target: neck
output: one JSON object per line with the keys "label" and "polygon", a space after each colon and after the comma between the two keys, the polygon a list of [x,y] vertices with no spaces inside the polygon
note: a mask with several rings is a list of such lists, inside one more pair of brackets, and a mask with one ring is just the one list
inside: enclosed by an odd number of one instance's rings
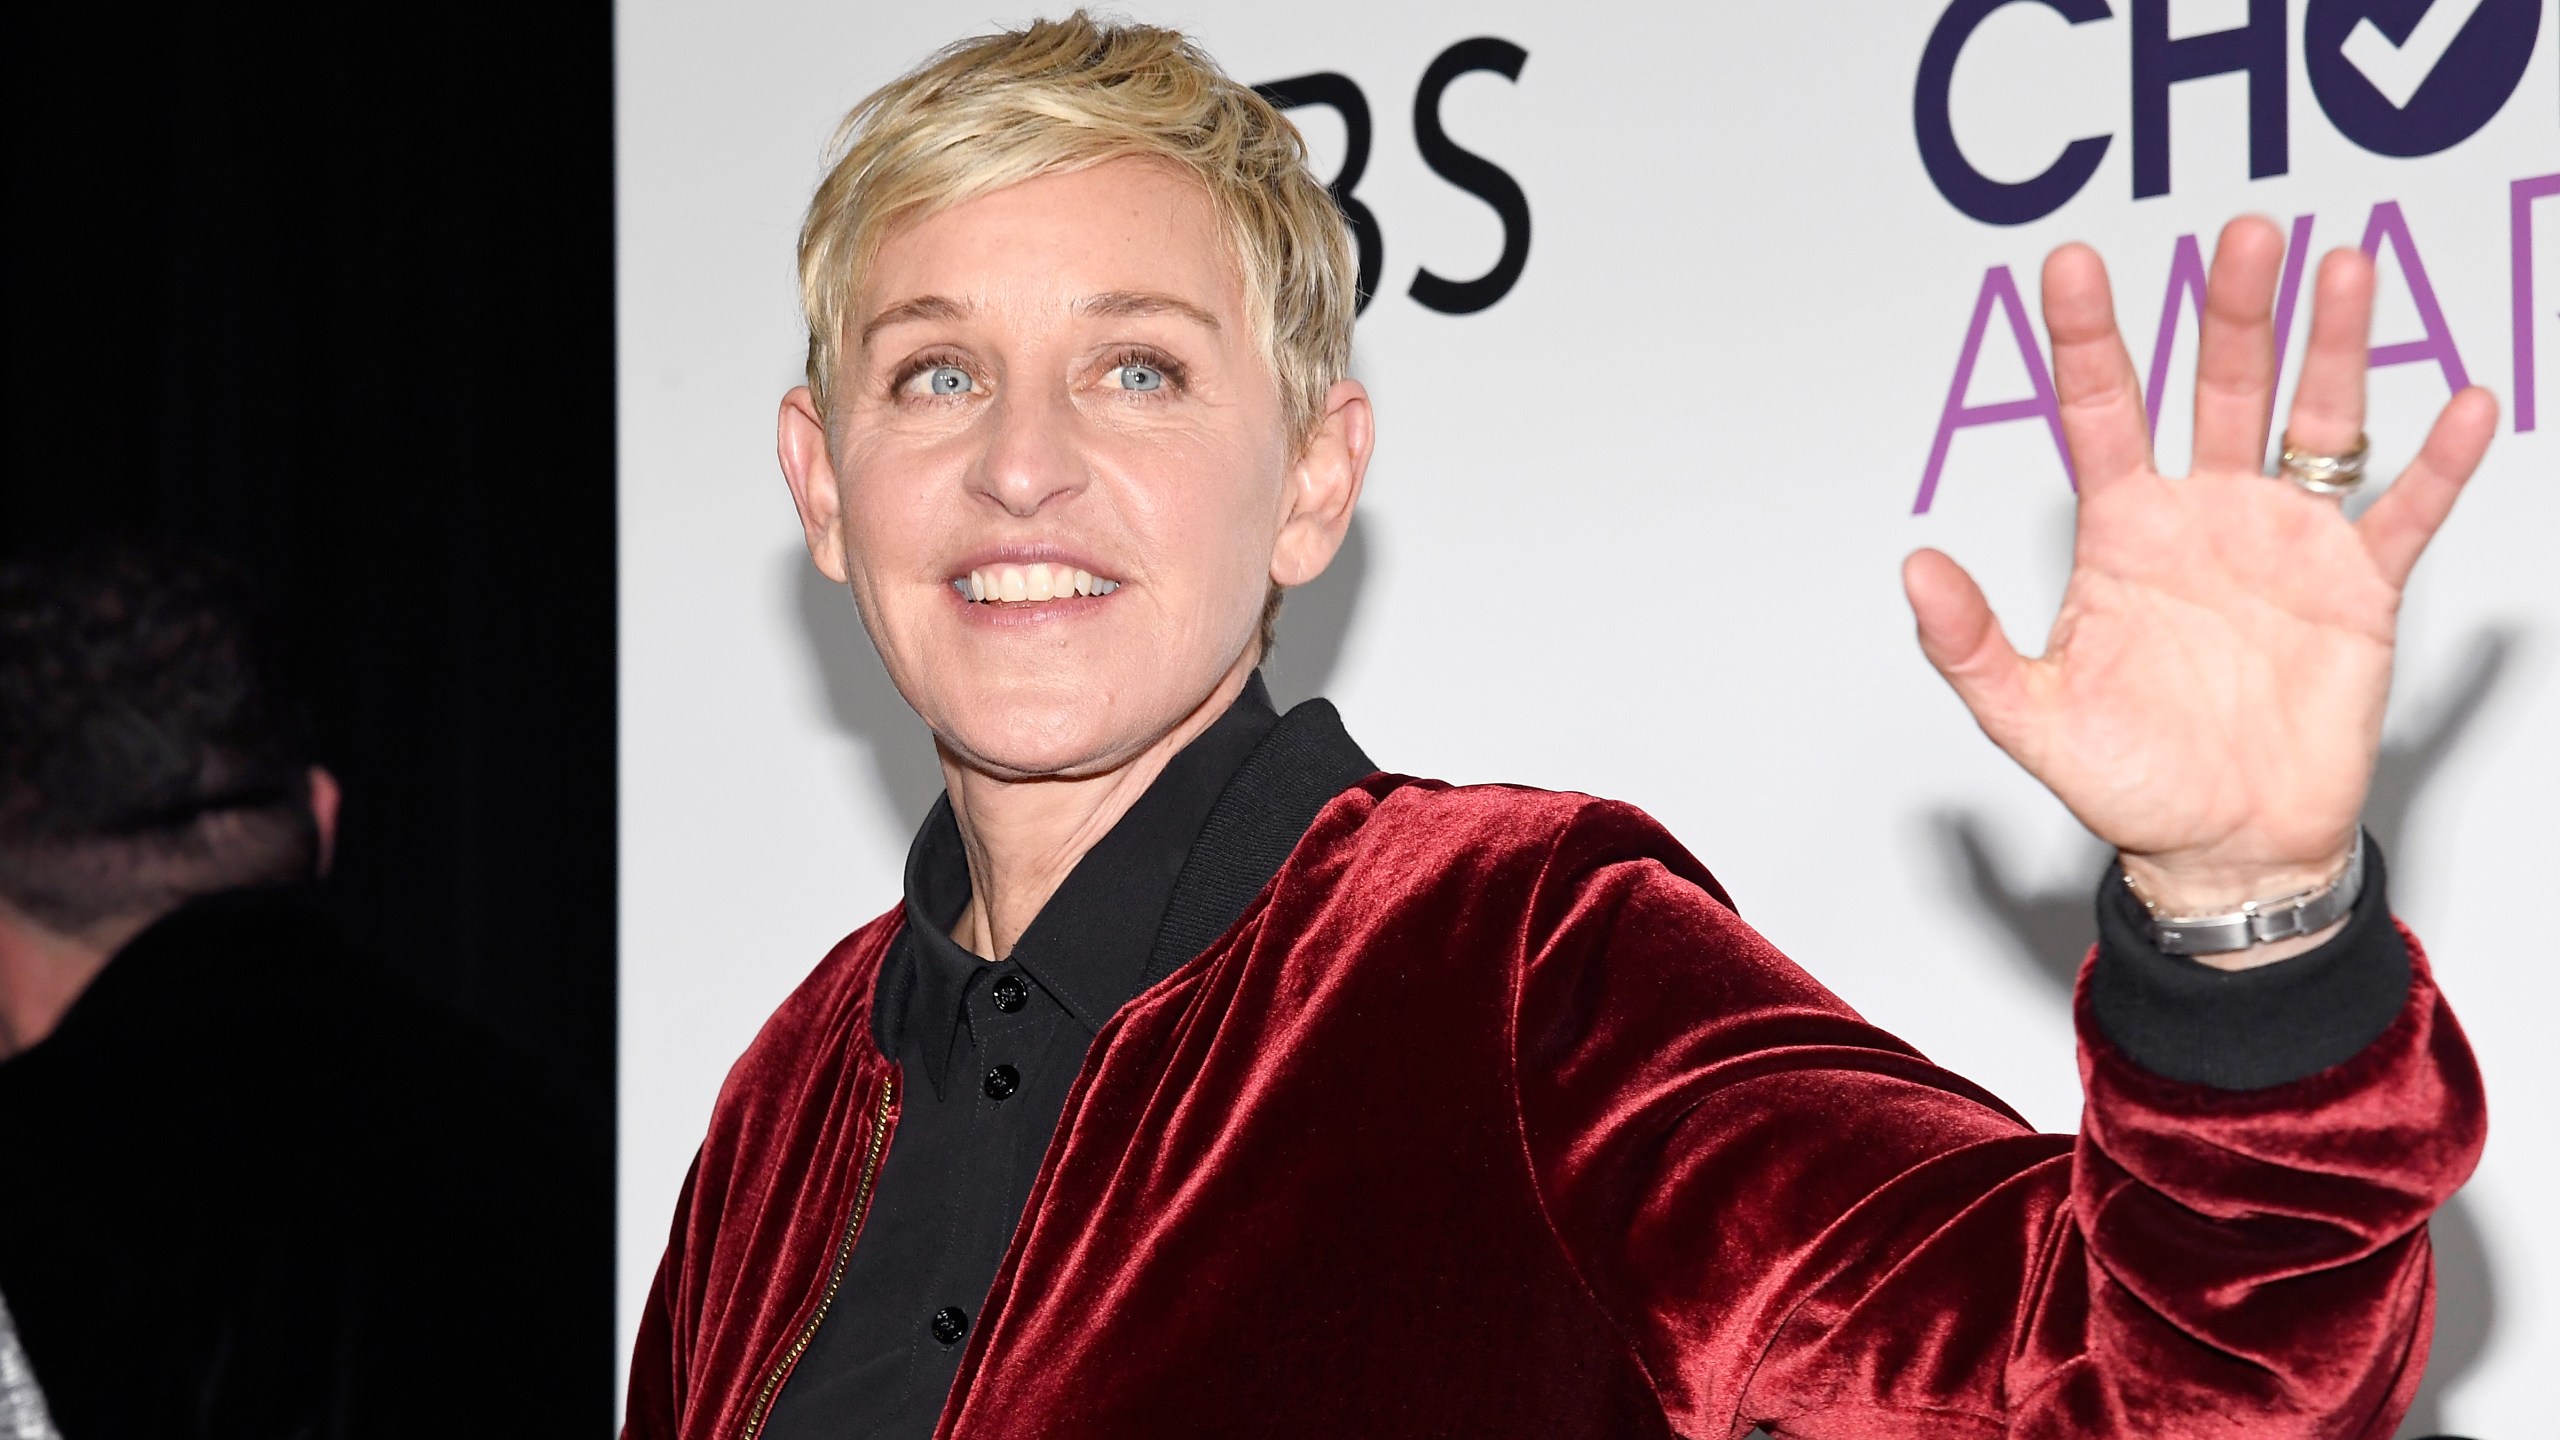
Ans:
{"label": "neck", "polygon": [[941,752],[948,793],[967,858],[973,894],[952,938],[985,960],[1003,959],[1076,865],[1145,793],[1171,759],[1226,712],[1248,682],[1258,657],[1249,650],[1201,703],[1180,722],[1124,764],[1087,776],[1002,780],[965,767]]}
{"label": "neck", "polygon": [[106,920],[75,933],[56,932],[0,899],[0,1059],[6,1059],[40,1042],[49,1034],[112,957],[156,918],[147,916]]}

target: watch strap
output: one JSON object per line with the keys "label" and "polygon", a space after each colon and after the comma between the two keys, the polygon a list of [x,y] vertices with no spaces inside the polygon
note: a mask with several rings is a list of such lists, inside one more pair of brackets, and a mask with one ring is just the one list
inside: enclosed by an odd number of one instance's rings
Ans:
{"label": "watch strap", "polygon": [[2327,884],[2273,900],[2248,902],[2229,912],[2163,917],[2146,900],[2152,943],[2164,953],[2187,956],[2236,952],[2280,940],[2316,933],[2347,918],[2362,890],[2366,840],[2360,827],[2345,867]]}

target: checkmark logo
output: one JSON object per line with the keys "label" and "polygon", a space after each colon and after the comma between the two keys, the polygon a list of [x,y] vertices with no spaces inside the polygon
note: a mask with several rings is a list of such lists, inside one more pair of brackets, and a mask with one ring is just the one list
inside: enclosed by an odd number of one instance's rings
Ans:
{"label": "checkmark logo", "polygon": [[2404,111],[2484,4],[2486,0],[2433,0],[2403,42],[2392,41],[2369,15],[2360,21],[2341,46],[2341,53],[2393,107]]}
{"label": "checkmark logo", "polygon": [[2483,129],[2515,95],[2531,61],[2548,0],[2304,0],[2301,56],[2314,94],[2331,123],[2346,139],[2375,154],[2410,157],[2441,153]]}

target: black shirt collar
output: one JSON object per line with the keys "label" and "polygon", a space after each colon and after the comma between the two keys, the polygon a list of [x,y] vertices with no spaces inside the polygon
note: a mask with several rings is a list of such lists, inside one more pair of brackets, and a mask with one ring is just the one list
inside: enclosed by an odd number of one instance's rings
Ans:
{"label": "black shirt collar", "polygon": [[[1144,794],[1078,863],[1006,957],[1091,1034],[1146,984],[1159,932],[1194,845],[1235,776],[1281,721],[1257,672],[1225,713],[1170,761]],[[874,1028],[884,1051],[897,1057],[912,1047],[939,1094],[966,1009],[968,987],[989,965],[949,937],[972,893],[962,843],[947,795],[937,800],[911,847],[905,874],[906,941],[890,961],[905,983],[883,984]]]}

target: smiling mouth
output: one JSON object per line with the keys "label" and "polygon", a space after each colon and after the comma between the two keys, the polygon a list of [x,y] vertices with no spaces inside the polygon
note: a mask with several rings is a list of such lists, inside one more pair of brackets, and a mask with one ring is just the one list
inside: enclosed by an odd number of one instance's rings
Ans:
{"label": "smiling mouth", "polygon": [[974,603],[1023,604],[1090,596],[1107,596],[1119,588],[1119,582],[1065,565],[1040,562],[1028,564],[997,564],[980,567],[949,582],[962,598]]}

